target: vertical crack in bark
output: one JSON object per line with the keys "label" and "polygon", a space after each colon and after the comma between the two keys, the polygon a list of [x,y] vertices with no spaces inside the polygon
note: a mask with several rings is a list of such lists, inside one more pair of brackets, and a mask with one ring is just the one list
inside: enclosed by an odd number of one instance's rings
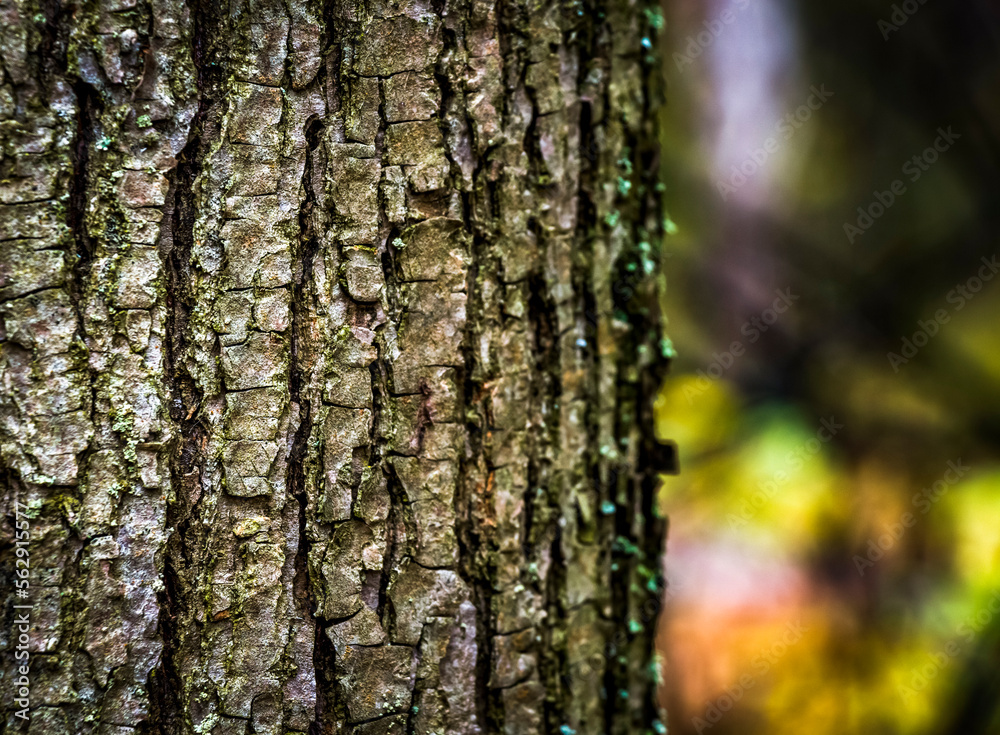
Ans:
{"label": "vertical crack in bark", "polygon": [[[620,662],[628,637],[627,619],[629,610],[628,599],[628,583],[631,579],[631,564],[629,558],[617,542],[618,538],[630,538],[630,503],[624,508],[618,507],[613,517],[615,541],[611,550],[611,566],[612,570],[611,589],[611,634],[604,652],[607,660],[605,668],[603,686],[608,698],[608,705],[605,709],[605,732],[614,733],[616,718],[620,717],[618,691],[627,685],[628,678],[627,663]],[[616,488],[608,488],[613,494]],[[614,583],[617,576],[618,583]]]}
{"label": "vertical crack in bark", "polygon": [[[69,232],[67,255],[70,261],[69,277],[66,281],[66,289],[76,316],[76,339],[78,346],[86,345],[85,321],[83,312],[90,288],[89,283],[95,247],[88,229],[87,216],[90,194],[90,148],[95,142],[97,122],[103,103],[98,90],[84,81],[75,79],[72,86],[77,104],[76,134],[70,154],[72,169],[66,212],[66,222]],[[91,367],[86,357],[80,357],[78,368],[88,376],[90,420],[94,426],[97,403],[99,377]],[[52,33],[69,34],[72,19],[62,14],[60,30],[46,34],[47,44],[53,40]],[[92,441],[78,456],[78,466],[85,467],[87,458],[94,450]],[[64,53],[57,72],[64,77],[68,75]],[[78,564],[72,573],[80,575]],[[52,82],[51,78],[46,74],[45,82]]]}
{"label": "vertical crack in bark", "polygon": [[36,57],[40,66],[41,76],[46,81],[50,80],[55,73],[65,74],[66,66],[66,36],[69,26],[69,19],[66,8],[57,0],[43,0],[37,4],[45,21],[38,26],[41,38],[37,51]]}
{"label": "vertical crack in bark", "polygon": [[[463,360],[457,374],[463,397],[461,410],[466,429],[467,450],[460,460],[459,475],[461,479],[455,499],[457,525],[456,536],[459,553],[459,572],[470,586],[476,617],[476,643],[475,682],[477,717],[483,735],[503,732],[503,705],[500,691],[490,687],[494,656],[494,640],[497,630],[494,608],[495,548],[475,509],[478,503],[488,502],[493,469],[483,440],[492,423],[484,382],[486,378],[479,363],[476,347],[487,327],[483,322],[484,308],[481,289],[480,270],[487,264],[496,227],[493,219],[500,209],[497,181],[488,175],[489,147],[484,155],[475,157],[471,193],[463,193],[463,218],[472,231],[469,262],[466,281],[468,285],[467,321],[462,346]],[[447,110],[449,96],[456,94],[447,75],[437,74],[442,91],[442,109]],[[449,152],[448,157],[453,176],[460,174],[460,168]],[[487,216],[485,220],[474,217],[479,199],[483,200],[482,212]],[[475,144],[475,131],[468,130],[469,139]],[[500,34],[502,46],[506,43],[505,34]]]}
{"label": "vertical crack in bark", "polygon": [[95,110],[101,103],[99,94],[91,85],[83,81],[78,81],[72,86],[78,105],[76,140],[72,152],[73,173],[71,182],[67,212],[67,222],[72,236],[74,261],[72,271],[74,276],[70,283],[71,294],[75,303],[79,301],[85,291],[85,284],[94,251],[94,246],[87,230],[86,215],[88,200],[89,174],[88,170],[89,150],[95,139]]}
{"label": "vertical crack in bark", "polygon": [[[524,497],[525,517],[522,543],[525,562],[536,563],[539,557],[537,543],[549,528],[552,518],[559,515],[558,502],[548,490],[549,474],[542,465],[543,448],[557,442],[559,427],[557,406],[562,391],[558,348],[558,326],[554,317],[555,306],[549,298],[544,277],[539,273],[529,279],[529,298],[527,306],[527,319],[535,351],[534,399],[542,425],[532,427],[535,435],[529,460],[527,489]],[[565,720],[558,694],[564,682],[565,656],[555,649],[552,624],[545,623],[538,626],[541,640],[538,650],[539,679],[551,696],[546,697],[544,705],[544,727],[546,733],[557,733]],[[526,582],[536,587],[550,605],[549,618],[555,621],[562,612],[561,601],[565,583],[561,545],[561,529],[556,525],[550,552],[552,556],[551,569],[544,585],[529,577]],[[546,405],[550,413],[546,417]]]}
{"label": "vertical crack in bark", "polygon": [[493,470],[484,443],[484,434],[492,423],[483,378],[477,374],[476,346],[485,327],[481,322],[483,312],[482,295],[478,286],[480,261],[489,250],[487,236],[479,232],[473,234],[467,281],[469,287],[466,332],[462,347],[463,357],[459,378],[463,399],[461,408],[466,428],[467,452],[460,460],[459,476],[462,480],[455,498],[457,523],[456,536],[459,553],[459,573],[471,587],[476,614],[476,647],[475,682],[477,717],[484,735],[503,732],[503,709],[500,691],[490,687],[494,654],[494,641],[497,631],[494,609],[495,545],[474,513],[476,504],[489,501]]}
{"label": "vertical crack in bark", "polygon": [[[97,111],[103,104],[98,91],[91,85],[78,79],[72,86],[77,100],[77,130],[71,156],[72,170],[66,219],[71,239],[71,247],[68,255],[71,260],[70,276],[66,284],[77,318],[77,334],[80,344],[85,344],[83,309],[89,289],[88,285],[95,247],[88,230],[87,217],[90,181],[89,163],[90,159],[90,147],[95,143]],[[90,418],[93,425],[95,418],[94,413],[98,403],[98,378],[86,360],[83,368],[88,376],[90,400]],[[79,459],[83,460],[93,448],[89,447]],[[81,460],[80,467],[85,466]]]}
{"label": "vertical crack in bark", "polygon": [[204,448],[209,433],[198,414],[204,395],[186,366],[189,321],[195,300],[191,260],[198,203],[194,185],[201,169],[206,123],[214,107],[214,99],[222,72],[214,62],[208,62],[211,30],[219,20],[207,4],[199,2],[193,12],[192,54],[197,71],[198,107],[185,148],[178,154],[178,165],[167,175],[169,183],[159,246],[165,276],[166,319],[164,345],[164,371],[169,394],[169,411],[176,443],[168,459],[172,492],[167,502],[166,527],[169,534],[163,558],[163,590],[159,593],[160,611],[159,628],[163,646],[159,665],[150,672],[149,682],[151,717],[157,735],[184,735],[187,725],[184,713],[185,686],[178,665],[183,630],[202,627],[188,608],[191,583],[200,573],[195,550],[201,546],[205,532],[199,526],[199,504],[202,496],[201,477],[205,462]]}
{"label": "vertical crack in bark", "polygon": [[160,666],[150,675],[151,711],[160,735],[180,735],[184,732],[183,709],[183,685],[176,661],[181,640],[181,625],[198,623],[187,615],[186,597],[190,594],[188,579],[197,574],[195,556],[192,551],[198,544],[199,531],[191,526],[197,522],[203,464],[203,442],[208,435],[197,414],[203,398],[201,391],[188,373],[183,361],[187,343],[186,331],[193,303],[190,266],[195,204],[192,186],[197,174],[200,139],[196,136],[190,140],[172,174],[164,220],[164,231],[167,315],[164,363],[170,389],[170,415],[179,441],[172,452],[170,471],[173,496],[167,503],[166,527],[173,530],[167,543],[163,569],[164,585],[160,595],[160,631],[164,643]]}
{"label": "vertical crack in bark", "polygon": [[[572,673],[568,670],[568,659],[564,635],[560,644],[556,645],[556,627],[552,623],[543,626],[543,642],[546,648],[546,655],[541,657],[543,663],[543,669],[548,675],[546,682],[548,693],[544,702],[544,731],[549,734],[560,733],[562,724],[565,720],[565,703]],[[547,607],[548,619],[565,622],[568,611],[565,605],[566,573],[566,560],[563,553],[563,528],[556,522],[550,548],[551,566],[547,580]]]}
{"label": "vertical crack in bark", "polygon": [[[458,376],[463,396],[461,411],[464,418],[468,445],[466,454],[460,458],[459,476],[462,480],[455,498],[457,526],[456,537],[459,553],[459,573],[471,587],[476,613],[476,646],[475,683],[477,714],[484,735],[501,731],[502,710],[498,692],[490,688],[493,653],[493,641],[496,631],[493,609],[493,580],[495,575],[491,542],[473,515],[477,490],[486,498],[492,470],[483,447],[484,430],[492,424],[484,397],[485,391],[481,377],[477,377],[476,345],[485,326],[480,322],[483,312],[479,282],[480,259],[488,250],[488,242],[482,234],[474,232],[467,274],[468,295],[466,331],[462,344],[463,361]],[[487,484],[487,488],[476,488],[477,480]],[[477,460],[484,460],[485,466],[476,466]]]}
{"label": "vertical crack in bark", "polygon": [[291,301],[290,378],[290,400],[297,410],[299,423],[294,436],[288,462],[287,491],[298,503],[299,535],[295,561],[295,575],[293,586],[298,615],[313,621],[315,627],[314,662],[316,693],[315,719],[310,723],[310,733],[325,732],[326,695],[329,688],[324,669],[332,653],[332,647],[316,614],[317,607],[312,588],[309,564],[311,545],[307,522],[308,496],[304,464],[308,454],[308,443],[313,431],[313,401],[305,394],[311,377],[302,363],[308,358],[304,353],[305,344],[308,340],[309,292],[312,280],[313,263],[319,252],[319,244],[314,227],[314,211],[317,197],[314,188],[315,157],[322,140],[323,124],[317,117],[307,123],[305,134],[307,146],[302,182],[304,197],[299,213],[299,250],[294,267]]}

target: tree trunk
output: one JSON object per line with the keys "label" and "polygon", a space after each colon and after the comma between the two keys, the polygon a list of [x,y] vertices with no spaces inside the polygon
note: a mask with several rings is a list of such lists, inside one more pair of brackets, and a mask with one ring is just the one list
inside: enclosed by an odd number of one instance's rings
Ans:
{"label": "tree trunk", "polygon": [[[657,472],[670,457],[654,440],[651,403],[669,348],[658,323],[660,213],[651,44],[661,23],[659,9],[622,1],[501,0],[233,1],[230,6],[169,0],[106,0],[66,6],[55,0],[1,0],[0,164],[0,438],[5,481],[3,704],[7,731],[52,734],[402,733],[635,733],[657,728],[651,653],[663,531],[653,503]],[[29,615],[30,703],[18,705],[18,614]],[[28,587],[14,585],[29,562]]]}

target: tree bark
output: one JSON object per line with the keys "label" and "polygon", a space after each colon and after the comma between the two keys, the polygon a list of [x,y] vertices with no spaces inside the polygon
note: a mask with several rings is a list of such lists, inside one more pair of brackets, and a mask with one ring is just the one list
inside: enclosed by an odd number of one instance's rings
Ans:
{"label": "tree bark", "polygon": [[[661,213],[656,146],[656,62],[649,48],[661,23],[659,8],[625,0],[373,0],[369,2],[110,0],[66,5],[54,0],[0,0],[3,84],[0,88],[0,445],[5,483],[3,689],[6,730],[48,734],[423,733],[633,733],[657,729],[652,649],[663,528],[653,503],[657,473],[672,456],[654,440],[651,401],[670,350],[659,326]],[[14,603],[30,606],[30,721],[17,715]],[[15,599],[17,519],[30,527],[30,595]]]}

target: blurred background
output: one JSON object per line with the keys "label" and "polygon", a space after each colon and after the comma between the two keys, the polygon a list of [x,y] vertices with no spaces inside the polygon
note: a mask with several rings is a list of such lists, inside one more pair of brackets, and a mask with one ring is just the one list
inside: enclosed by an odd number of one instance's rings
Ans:
{"label": "blurred background", "polygon": [[663,112],[663,167],[673,233],[665,244],[670,336],[679,354],[657,404],[659,436],[678,444],[682,474],[664,480],[660,502],[671,523],[664,571],[669,584],[659,640],[670,733],[801,735],[1000,733],[1000,113],[1000,4],[978,0],[839,1],[835,3],[770,0],[670,0],[665,5],[664,67],[669,101]]}

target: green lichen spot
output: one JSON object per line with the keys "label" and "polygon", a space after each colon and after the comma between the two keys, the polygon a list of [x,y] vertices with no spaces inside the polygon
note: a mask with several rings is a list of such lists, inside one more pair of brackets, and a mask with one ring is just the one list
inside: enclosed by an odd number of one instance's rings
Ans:
{"label": "green lichen spot", "polygon": [[243,519],[234,526],[233,525],[232,533],[239,538],[247,538],[252,536],[259,532],[268,528],[270,524],[270,519],[260,516]]}
{"label": "green lichen spot", "polygon": [[140,128],[150,128],[153,124],[151,119],[148,114],[138,116],[136,120],[136,125]]}

